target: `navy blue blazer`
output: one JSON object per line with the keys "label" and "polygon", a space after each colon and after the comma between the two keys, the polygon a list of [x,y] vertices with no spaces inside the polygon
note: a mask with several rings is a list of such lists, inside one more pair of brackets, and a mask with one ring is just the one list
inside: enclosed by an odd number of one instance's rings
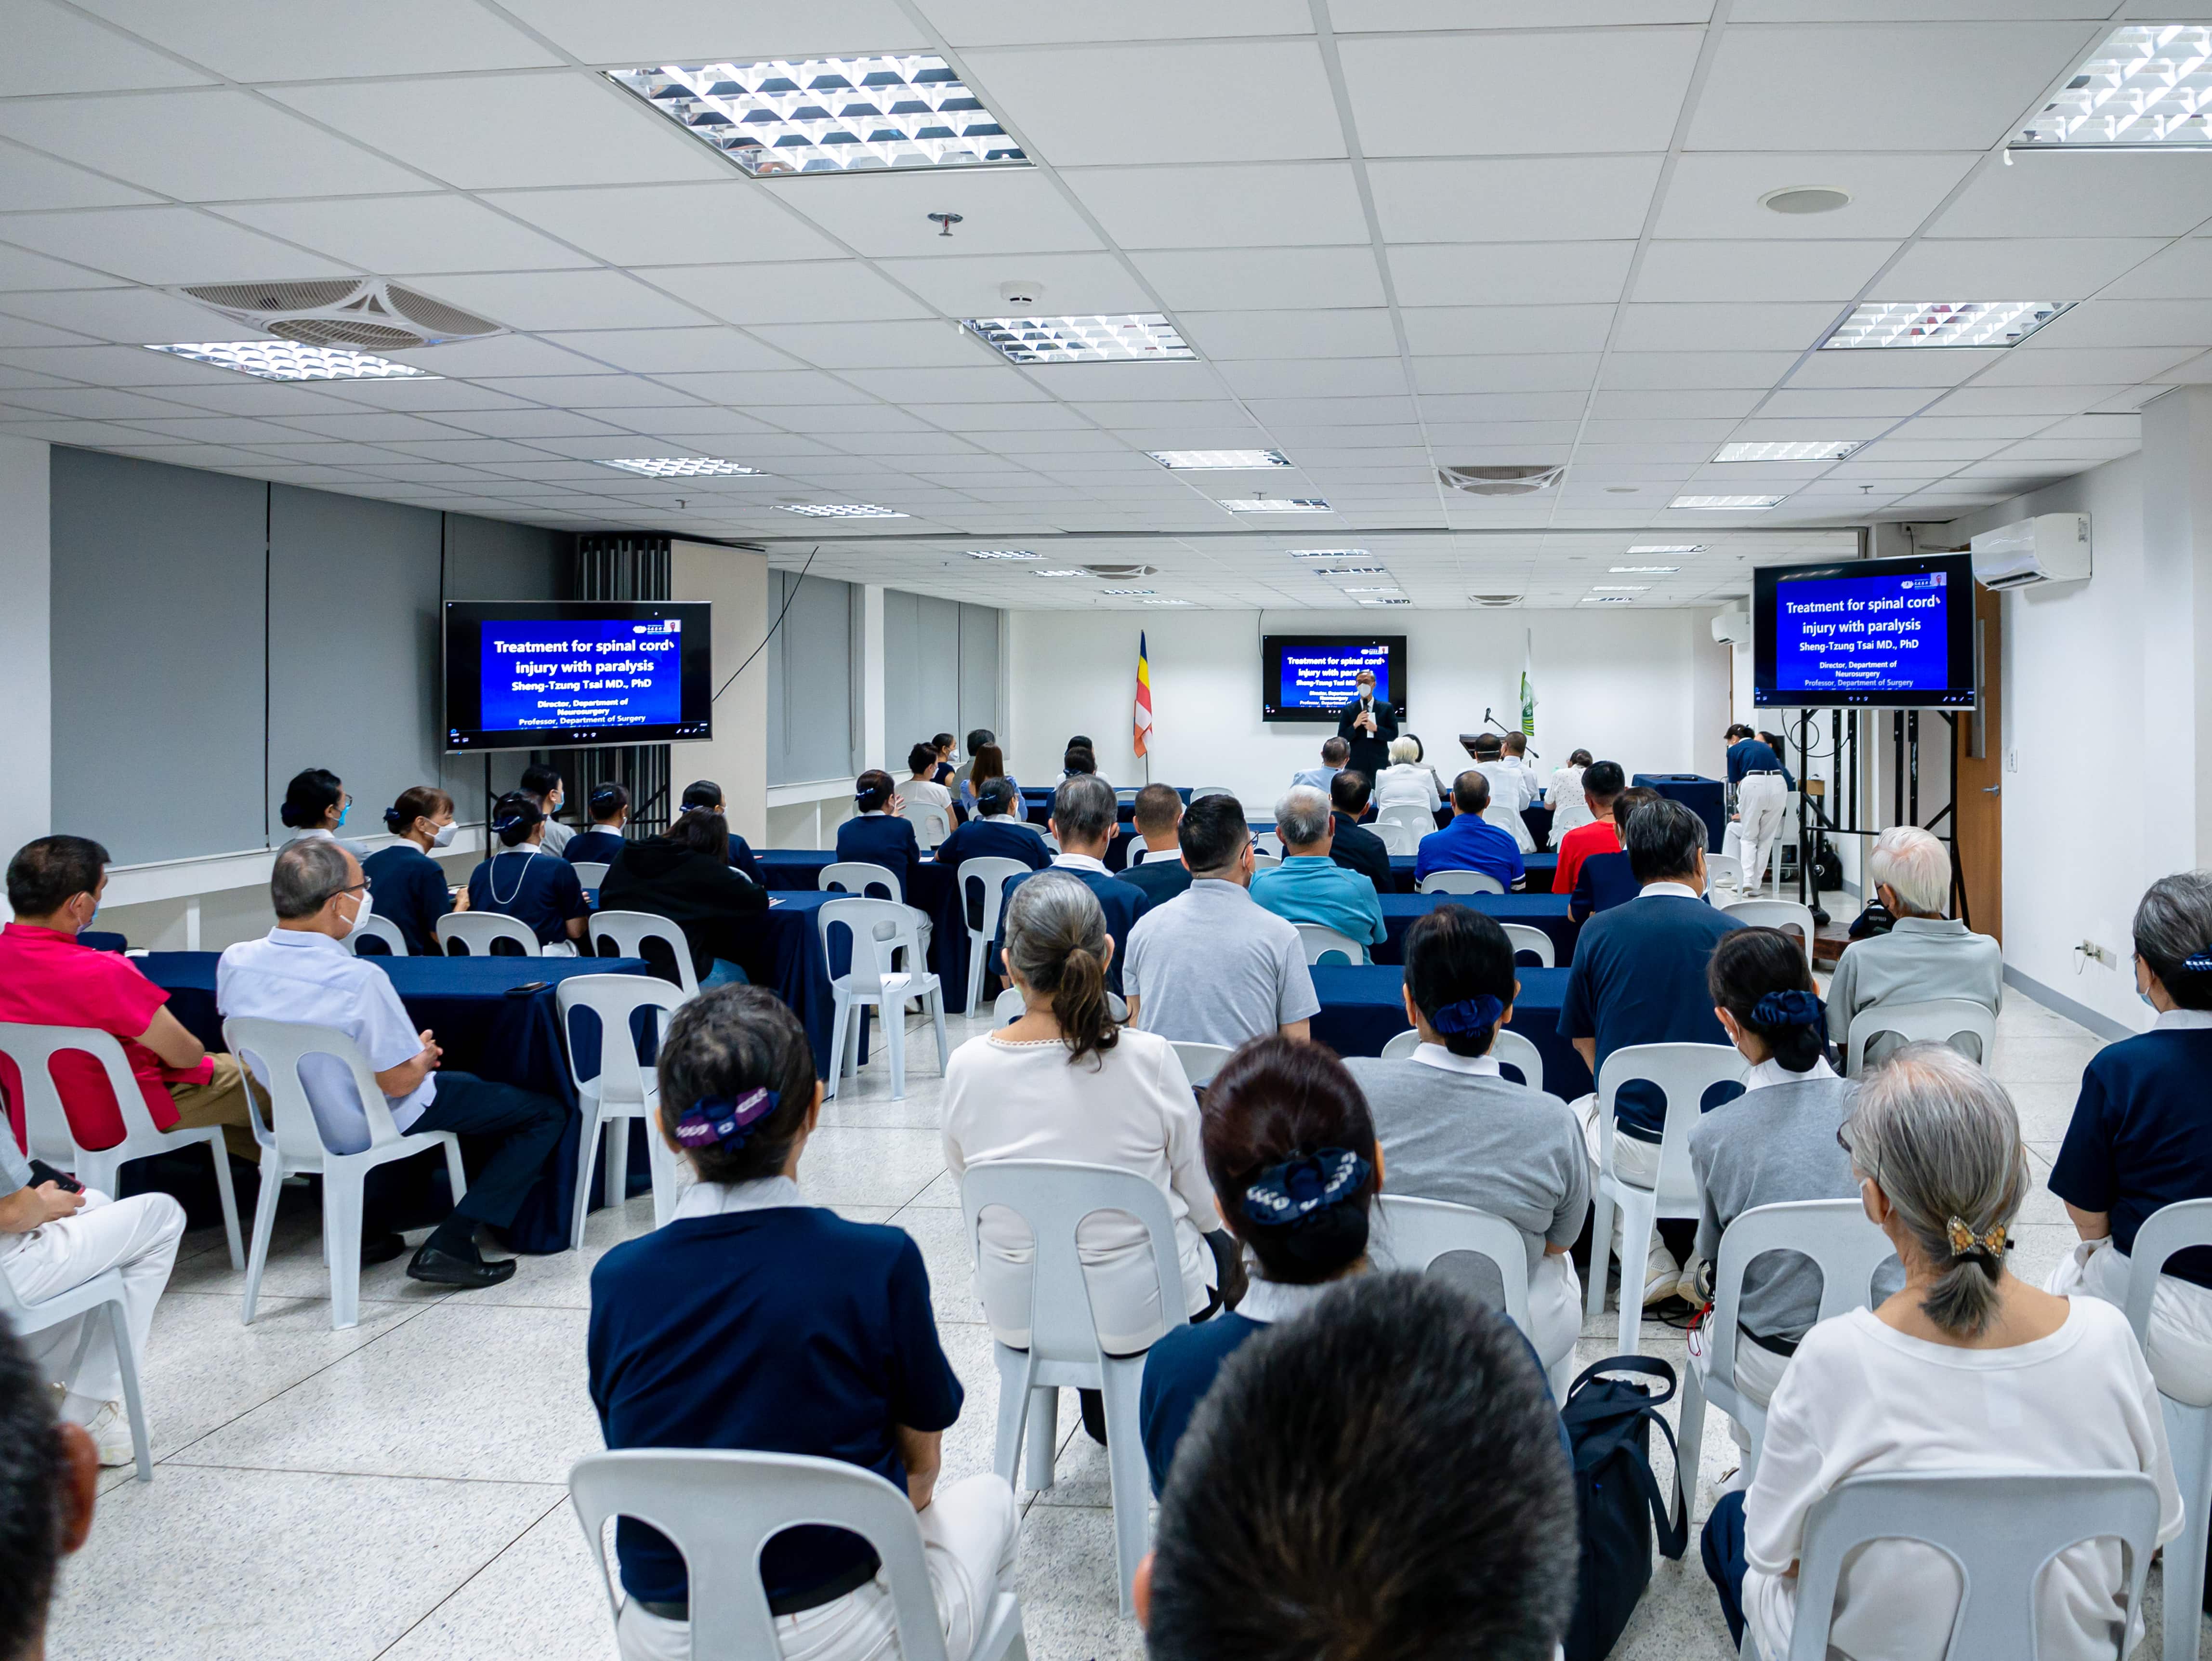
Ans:
{"label": "navy blue blazer", "polygon": [[915,869],[921,857],[913,824],[902,817],[878,814],[848,819],[839,826],[836,848],[838,861],[867,861],[885,867],[899,878],[905,901],[913,904]]}

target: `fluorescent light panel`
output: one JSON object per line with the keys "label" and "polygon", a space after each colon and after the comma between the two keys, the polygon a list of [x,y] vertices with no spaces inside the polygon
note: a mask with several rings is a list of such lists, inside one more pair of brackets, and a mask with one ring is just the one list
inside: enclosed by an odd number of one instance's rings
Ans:
{"label": "fluorescent light panel", "polygon": [[2212,26],[2168,23],[2130,25],[2118,28],[2079,66],[2065,87],[2019,130],[2009,148],[2202,148],[2212,145]]}
{"label": "fluorescent light panel", "polygon": [[1325,579],[1346,576],[1381,575],[1389,574],[1386,566],[1346,566],[1345,567],[1315,568],[1314,575]]}
{"label": "fluorescent light panel", "polygon": [[607,75],[753,176],[1027,164],[1028,158],[944,59],[927,53],[886,53],[864,56],[653,66],[609,70]]}
{"label": "fluorescent light panel", "polygon": [[1863,302],[1823,344],[1821,350],[1913,349],[1960,347],[2008,347],[2016,344],[2071,307],[2072,302],[2051,301],[2008,301]]}
{"label": "fluorescent light panel", "polygon": [[1401,598],[1395,599],[1364,599],[1358,603],[1362,605],[1376,606],[1392,606],[1410,605],[1411,600]]}
{"label": "fluorescent light panel", "polygon": [[1836,441],[1741,442],[1726,444],[1711,459],[1717,463],[1823,461],[1842,459],[1861,446],[1859,441]]}
{"label": "fluorescent light panel", "polygon": [[1148,605],[1183,606],[1191,605],[1193,602],[1181,599],[1150,599],[1142,602]]}
{"label": "fluorescent light panel", "polygon": [[1286,551],[1290,557],[1299,559],[1365,558],[1371,557],[1370,551],[1362,548],[1345,548],[1341,549],[1293,549]]}
{"label": "fluorescent light panel", "polygon": [[1386,594],[1401,593],[1398,584],[1380,586],[1349,586],[1343,588],[1343,593],[1357,594]]}
{"label": "fluorescent light panel", "polygon": [[1691,555],[1706,551],[1704,545],[1635,545],[1625,551],[1630,557],[1641,556]]}
{"label": "fluorescent light panel", "polygon": [[1613,595],[1586,595],[1581,603],[1590,604],[1621,604],[1631,603],[1626,596]]}
{"label": "fluorescent light panel", "polygon": [[682,478],[721,476],[763,477],[760,470],[726,460],[691,458],[643,458],[599,460],[598,465],[652,478]]}
{"label": "fluorescent light panel", "polygon": [[1162,313],[963,319],[961,324],[1013,362],[1025,364],[1107,362],[1194,360],[1197,355]]}
{"label": "fluorescent light panel", "polygon": [[1130,588],[1106,588],[1099,591],[1102,595],[1111,597],[1127,597],[1150,596],[1157,593],[1157,590]]}
{"label": "fluorescent light panel", "polygon": [[1220,506],[1233,513],[1282,512],[1319,513],[1334,511],[1325,501],[1318,499],[1258,498],[1218,499]]}
{"label": "fluorescent light panel", "polygon": [[799,504],[777,504],[778,510],[806,516],[861,518],[909,518],[905,513],[869,503],[844,503],[839,504],[803,503]]}
{"label": "fluorescent light panel", "polygon": [[1269,449],[1188,450],[1146,453],[1157,462],[1170,470],[1251,470],[1288,466],[1291,465],[1281,453]]}
{"label": "fluorescent light panel", "polygon": [[1648,592],[1649,585],[1594,585],[1593,593],[1623,593]]}
{"label": "fluorescent light panel", "polygon": [[441,379],[428,371],[365,353],[274,339],[223,343],[186,343],[151,345],[147,349],[276,381],[309,381],[361,379]]}
{"label": "fluorescent light panel", "polygon": [[1783,496],[1735,496],[1684,495],[1674,497],[1668,504],[1671,509],[1733,510],[1762,510],[1773,508],[1785,499]]}
{"label": "fluorescent light panel", "polygon": [[1082,576],[1088,574],[1079,569],[1051,569],[1034,570],[1031,575],[1041,578],[1071,578]]}
{"label": "fluorescent light panel", "polygon": [[984,560],[1014,561],[1032,561],[1040,559],[1042,556],[1028,550],[1013,549],[1010,550],[966,550],[967,557]]}
{"label": "fluorescent light panel", "polygon": [[1608,568],[1610,574],[1677,574],[1680,568],[1673,566],[1641,565],[1638,566],[1615,566]]}

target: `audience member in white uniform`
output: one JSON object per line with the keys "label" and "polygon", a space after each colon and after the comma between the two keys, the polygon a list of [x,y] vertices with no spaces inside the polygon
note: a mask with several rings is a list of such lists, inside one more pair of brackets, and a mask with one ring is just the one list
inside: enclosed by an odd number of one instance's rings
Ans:
{"label": "audience member in white uniform", "polygon": [[1502,758],[1507,765],[1517,769],[1524,776],[1524,806],[1533,806],[1539,804],[1542,796],[1543,784],[1528,755],[1528,738],[1524,733],[1515,729],[1501,735]]}
{"label": "audience member in white uniform", "polygon": [[948,829],[951,822],[951,793],[944,784],[935,782],[934,776],[941,764],[940,751],[930,743],[918,743],[911,746],[908,761],[911,776],[899,785],[899,793],[908,807],[924,806],[936,808],[943,812]]}
{"label": "audience member in white uniform", "polygon": [[360,859],[368,856],[366,843],[337,836],[338,830],[345,824],[352,800],[337,775],[325,769],[309,767],[291,778],[278,811],[281,822],[292,832],[292,840],[322,840],[339,843]]}
{"label": "audience member in white uniform", "polygon": [[[2161,1542],[2181,1533],[2184,1518],[2154,1381],[2120,1310],[2094,1298],[2057,1299],[2006,1271],[2007,1235],[2033,1178],[2013,1105],[1999,1084],[1946,1045],[1907,1045],[1862,1085],[1844,1133],[1867,1212],[1894,1244],[1906,1275],[1905,1288],[1881,1304],[1820,1323],[1807,1334],[1771,1398],[1757,1474],[1747,1494],[1724,1494],[1705,1526],[1705,1555],[1733,1631],[1747,1623],[1762,1657],[1790,1653],[1808,1513],[1840,1484],[1869,1473],[1972,1469],[1989,1473],[2144,1472],[2161,1494]],[[1845,1562],[1837,1591],[1829,1652],[1863,1661],[1936,1661],[1945,1652],[1960,1595],[1957,1567],[1930,1544],[1903,1540],[1870,1542]],[[2115,1634],[2141,1628],[2141,1612],[2124,1609],[2122,1551],[2107,1539],[2071,1546],[2045,1568],[2036,1595],[2038,1650],[2044,1661],[2087,1661],[2130,1650]]]}
{"label": "audience member in white uniform", "polygon": [[[1851,942],[1841,954],[1831,982],[1827,1006],[1830,1036],[1840,1045],[1847,1041],[1852,1019],[1870,1007],[1948,999],[1981,1003],[1996,1013],[2002,1006],[2002,952],[1996,939],[1971,932],[1963,921],[1946,917],[1952,884],[1951,855],[1942,841],[1921,826],[1900,825],[1882,831],[1869,852],[1867,873],[1881,901],[1896,920],[1890,931]],[[1866,1050],[1867,1064],[1876,1064],[1904,1042],[1895,1034],[1875,1037]]]}
{"label": "audience member in white uniform", "polygon": [[[2124,1305],[2131,1274],[2130,1255],[2143,1222],[2167,1204],[2212,1196],[2212,1139],[2206,1135],[2205,1080],[2212,1075],[2212,873],[2197,871],[2162,878],[2145,893],[2132,922],[2138,991],[2157,1013],[2152,1030],[2102,1049],[2085,1068],[2075,1110],[2049,1177],[2049,1188],[2063,1203],[2081,1239],[2049,1281],[2049,1289],[2062,1295],[2085,1294]],[[2212,1406],[2212,1251],[2199,1247],[2168,1258],[2154,1288],[2147,1335],[2148,1362],[2162,1392],[2193,1407]]]}
{"label": "audience member in white uniform", "polygon": [[1511,764],[1504,759],[1502,741],[1497,733],[1478,735],[1472,746],[1475,770],[1489,782],[1490,799],[1481,815],[1486,822],[1511,836],[1523,855],[1534,850],[1534,841],[1522,817],[1522,810],[1534,800],[1533,776],[1526,768]]}
{"label": "audience member in white uniform", "polygon": [[1417,738],[1402,733],[1389,745],[1390,765],[1381,771],[1375,782],[1374,801],[1377,809],[1400,804],[1419,806],[1433,814],[1443,803],[1433,771],[1419,763],[1420,747]]}
{"label": "audience member in white uniform", "polygon": [[1345,739],[1333,735],[1324,740],[1321,751],[1322,765],[1297,772],[1291,782],[1292,787],[1307,786],[1319,790],[1326,796],[1336,774],[1347,765],[1351,747]]}
{"label": "audience member in white uniform", "polygon": [[1593,822],[1595,818],[1586,798],[1583,782],[1584,772],[1595,762],[1590,751],[1578,747],[1572,752],[1566,764],[1553,770],[1544,796],[1545,804],[1553,810],[1552,840],[1554,847],[1567,831]]}
{"label": "audience member in white uniform", "polygon": [[558,770],[541,764],[525,769],[517,788],[532,800],[545,820],[542,844],[545,852],[558,855],[562,853],[574,832],[572,827],[557,822],[555,816],[565,800],[564,783]]}
{"label": "audience member in white uniform", "polygon": [[[1409,1059],[1346,1058],[1345,1065],[1368,1098],[1393,1192],[1468,1206],[1503,1217],[1520,1232],[1527,1251],[1531,1341],[1547,1370],[1572,1351],[1582,1325],[1582,1288],[1568,1252],[1584,1226],[1591,1191],[1581,1124],[1564,1100],[1505,1077],[1491,1050],[1519,991],[1512,945],[1494,919],[1461,904],[1446,904],[1416,921],[1406,938],[1403,1001],[1421,1042]],[[1468,1287],[1496,1300],[1500,1294],[1496,1273],[1485,1266]]]}

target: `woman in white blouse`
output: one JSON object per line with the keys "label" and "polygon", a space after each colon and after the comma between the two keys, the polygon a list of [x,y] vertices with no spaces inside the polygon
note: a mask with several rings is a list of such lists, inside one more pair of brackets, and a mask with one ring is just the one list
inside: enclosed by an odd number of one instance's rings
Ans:
{"label": "woman in white blouse", "polygon": [[[2184,1520],[2154,1383],[2120,1310],[2094,1299],[2058,1299],[2010,1275],[2004,1264],[2008,1231],[2031,1181],[2015,1112],[2001,1086],[1947,1045],[1917,1043],[1900,1050],[1862,1086],[1844,1132],[1867,1212],[1893,1243],[1906,1273],[1905,1287],[1881,1304],[1817,1324],[1806,1335],[1772,1396],[1757,1475],[1746,1496],[1725,1495],[1706,1525],[1705,1555],[1734,1632],[1747,1624],[1764,1657],[1787,1654],[1796,1612],[1797,1576],[1809,1512],[1832,1488],[1861,1473],[1964,1469],[1997,1472],[2143,1471],[2161,1492],[2161,1542],[2179,1535]],[[1871,1542],[1847,1564],[1838,1585],[1829,1652],[1863,1661],[1939,1661],[1960,1600],[1957,1568],[1930,1545],[1902,1540]],[[2037,1628],[2042,1661],[2085,1661],[2112,1654],[2120,1623],[2141,1618],[2121,1606],[2122,1555],[2115,1541],[2077,1543],[2053,1560],[2037,1591]]]}
{"label": "woman in white blouse", "polygon": [[1389,752],[1392,764],[1381,770],[1375,782],[1374,802],[1378,808],[1398,804],[1417,805],[1433,813],[1442,806],[1433,771],[1419,763],[1421,750],[1418,739],[1402,734],[1390,743]]}
{"label": "woman in white blouse", "polygon": [[1595,818],[1586,800],[1583,782],[1584,770],[1594,763],[1590,751],[1578,747],[1571,754],[1566,764],[1554,770],[1545,792],[1544,802],[1553,812],[1550,838],[1554,847],[1566,831],[1593,822]]}

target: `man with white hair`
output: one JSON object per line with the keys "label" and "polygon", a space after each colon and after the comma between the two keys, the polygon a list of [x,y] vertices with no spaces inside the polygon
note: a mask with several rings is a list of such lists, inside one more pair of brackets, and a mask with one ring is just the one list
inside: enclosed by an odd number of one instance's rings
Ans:
{"label": "man with white hair", "polygon": [[1251,897],[1257,904],[1289,922],[1327,927],[1364,946],[1382,943],[1387,937],[1376,891],[1370,879],[1335,863],[1332,858],[1334,827],[1330,798],[1318,788],[1295,785],[1276,805],[1276,831],[1285,849],[1280,867],[1255,874],[1250,886]]}
{"label": "man with white hair", "polygon": [[[1839,1044],[1846,1042],[1853,1017],[1873,1007],[1956,998],[1978,1002],[1996,1013],[2002,1005],[2002,955],[1997,940],[1970,932],[1965,922],[1946,916],[1952,878],[1950,857],[1942,841],[1923,827],[1899,824],[1881,833],[1868,856],[1867,876],[1881,901],[1897,920],[1889,933],[1855,941],[1840,956],[1831,983],[1826,1005],[1830,1035]],[[1872,1041],[1864,1057],[1869,1065],[1882,1060],[1903,1041],[1887,1033]]]}

